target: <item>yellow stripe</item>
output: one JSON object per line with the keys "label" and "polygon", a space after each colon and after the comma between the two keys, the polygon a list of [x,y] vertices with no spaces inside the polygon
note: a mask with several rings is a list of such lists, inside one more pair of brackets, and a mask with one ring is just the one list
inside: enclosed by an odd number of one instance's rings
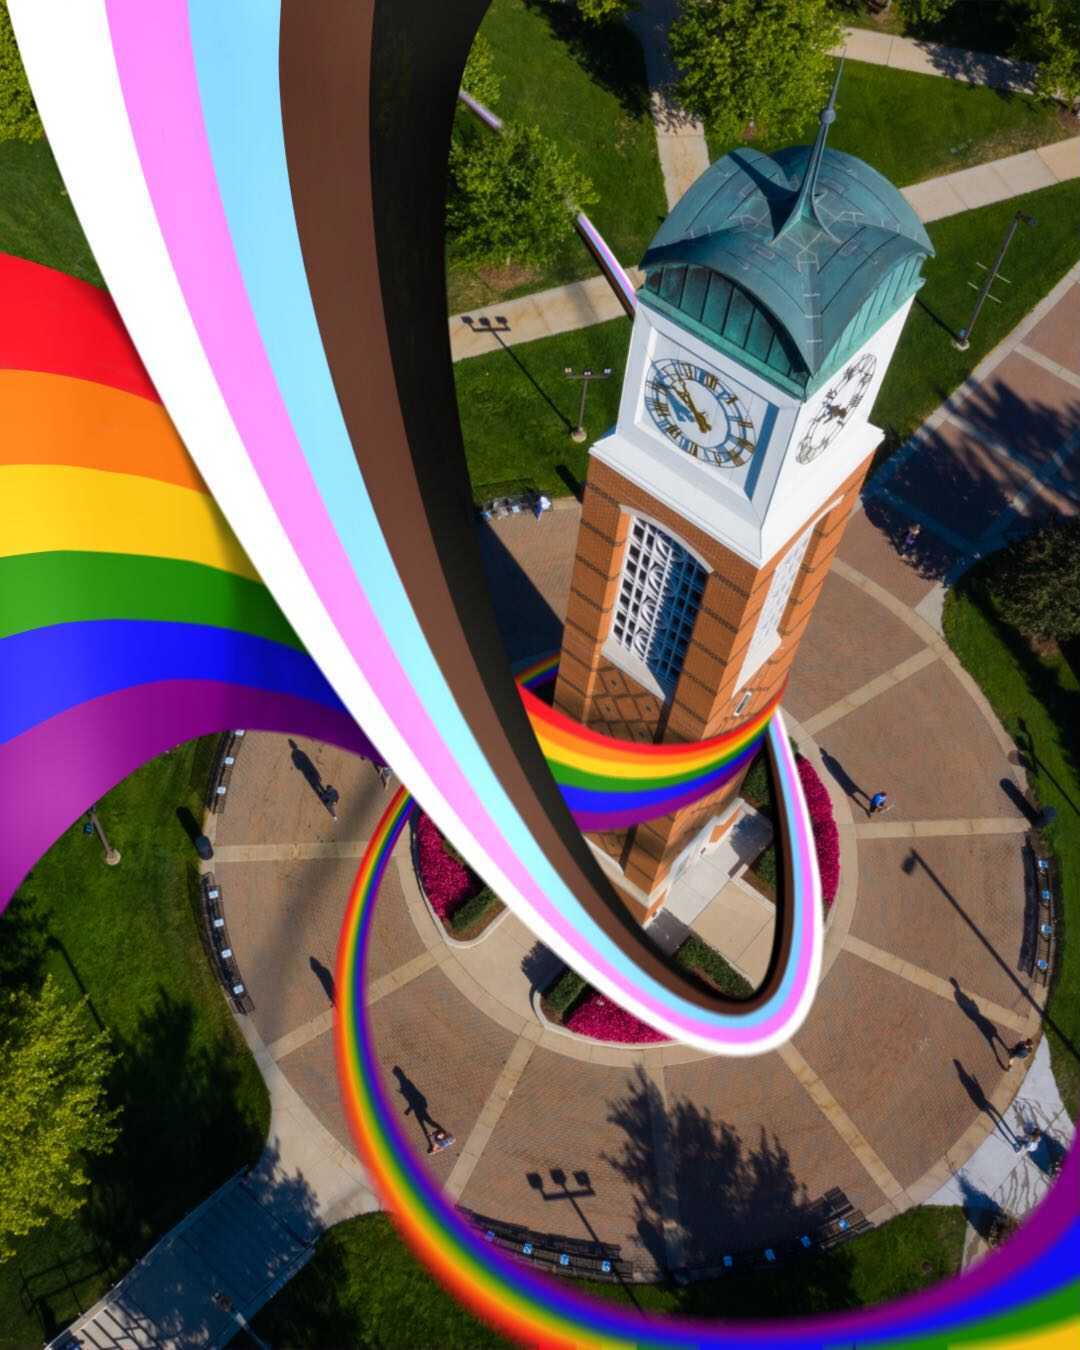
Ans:
{"label": "yellow stripe", "polygon": [[124,474],[66,466],[0,466],[0,556],[66,550],[147,555],[195,562],[259,581],[259,577],[216,505],[208,495],[151,479]]}

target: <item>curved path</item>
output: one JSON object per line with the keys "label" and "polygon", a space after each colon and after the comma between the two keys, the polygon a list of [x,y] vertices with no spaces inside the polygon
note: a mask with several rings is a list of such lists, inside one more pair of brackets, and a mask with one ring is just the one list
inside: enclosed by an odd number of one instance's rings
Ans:
{"label": "curved path", "polygon": [[[837,1186],[875,1222],[932,1196],[994,1128],[1009,1133],[1008,1108],[1023,1075],[1004,1068],[1004,1046],[1037,1029],[1039,996],[1016,970],[1022,930],[1024,820],[1010,793],[1018,789],[1005,735],[936,632],[914,610],[934,585],[898,559],[883,532],[861,513],[853,521],[802,646],[787,704],[806,738],[826,753],[841,822],[848,886],[830,928],[827,972],[805,1029],[782,1051],[747,1062],[718,1060],[675,1046],[635,1052],[572,1041],[542,1029],[527,1006],[528,977],[538,957],[531,938],[510,915],[476,948],[451,952],[419,901],[406,849],[385,882],[377,916],[370,999],[383,1064],[423,1148],[418,1108],[455,1133],[458,1145],[430,1163],[468,1208],[544,1230],[617,1242],[642,1268],[715,1265],[724,1251],[803,1230],[808,1206]],[[252,735],[245,746],[218,830],[215,865],[241,967],[256,1002],[254,1021],[280,1071],[331,1132],[347,1144],[334,1073],[330,1010],[336,933],[355,866],[386,799],[371,766],[325,747],[304,746],[342,798],[335,824],[292,763],[283,738]],[[484,541],[509,651],[514,659],[554,645],[568,588],[578,511],[571,505],[537,521],[508,519]],[[890,790],[896,806],[883,820],[867,820],[858,791]],[[572,1196],[550,1180],[552,1169],[589,1175]]]}

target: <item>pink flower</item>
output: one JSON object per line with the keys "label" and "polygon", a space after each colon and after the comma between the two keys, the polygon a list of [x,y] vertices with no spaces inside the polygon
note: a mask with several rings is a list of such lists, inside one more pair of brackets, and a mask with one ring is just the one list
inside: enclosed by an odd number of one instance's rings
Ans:
{"label": "pink flower", "polygon": [[840,874],[839,832],[835,822],[830,796],[811,762],[797,755],[796,764],[809,812],[822,887],[823,904],[827,910],[834,900],[838,889]]}
{"label": "pink flower", "polygon": [[670,1039],[593,989],[584,998],[565,1023],[566,1028],[577,1034],[615,1043],[646,1043],[665,1042]]}
{"label": "pink flower", "polygon": [[481,890],[482,882],[471,870],[447,853],[441,833],[430,818],[421,813],[416,826],[418,868],[423,889],[437,915],[442,919],[448,919],[460,904]]}

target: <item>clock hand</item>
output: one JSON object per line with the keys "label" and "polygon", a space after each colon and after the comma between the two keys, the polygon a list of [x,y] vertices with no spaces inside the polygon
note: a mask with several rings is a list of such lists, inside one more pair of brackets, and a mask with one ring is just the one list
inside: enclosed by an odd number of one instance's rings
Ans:
{"label": "clock hand", "polygon": [[687,405],[695,419],[699,428],[704,433],[711,431],[711,425],[705,417],[697,408],[688,392],[685,381],[678,388],[679,395]]}

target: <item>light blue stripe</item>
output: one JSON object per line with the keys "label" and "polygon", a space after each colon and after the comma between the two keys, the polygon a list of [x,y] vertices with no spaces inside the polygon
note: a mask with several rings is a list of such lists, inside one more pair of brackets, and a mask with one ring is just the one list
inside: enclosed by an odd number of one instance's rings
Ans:
{"label": "light blue stripe", "polygon": [[[668,1003],[671,996],[632,963],[585,913],[543,853],[502,788],[461,714],[418,624],[385,543],[355,459],[333,385],[308,288],[289,186],[278,86],[279,5],[272,0],[189,0],[192,38],[203,111],[218,183],[246,288],[282,396],[334,526],[415,690],[508,843],[548,896],[613,967],[634,978],[642,990]],[[748,1017],[711,1016],[679,999],[678,1011],[720,1025],[753,1025],[776,1010],[773,1001]]]}

